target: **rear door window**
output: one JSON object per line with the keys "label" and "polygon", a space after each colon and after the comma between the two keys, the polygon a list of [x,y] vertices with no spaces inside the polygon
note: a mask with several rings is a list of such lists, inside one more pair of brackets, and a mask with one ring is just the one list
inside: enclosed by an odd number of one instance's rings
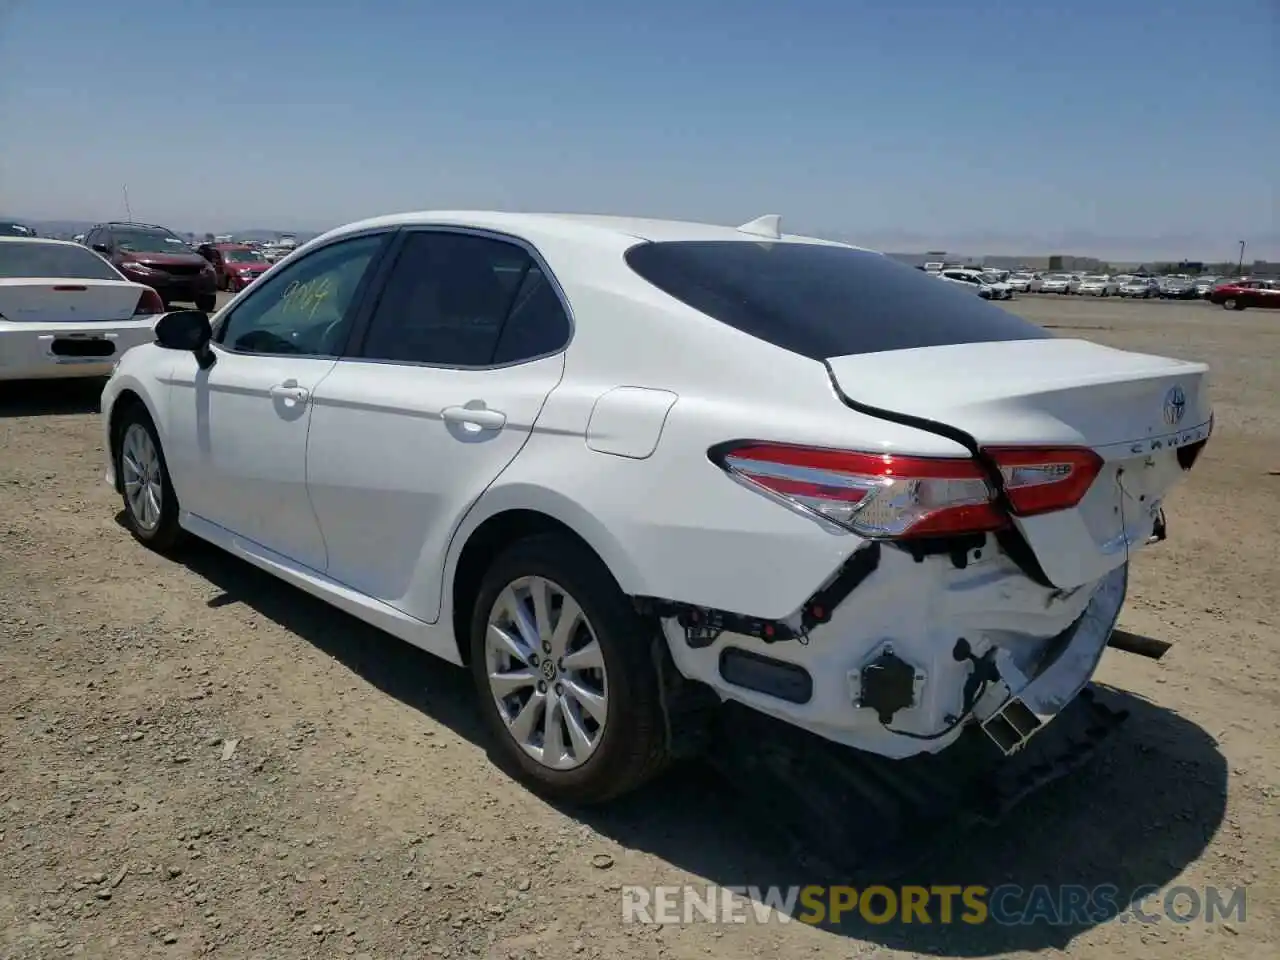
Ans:
{"label": "rear door window", "polygon": [[682,302],[719,321],[779,347],[813,359],[951,344],[1051,338],[1050,332],[979,298],[952,283],[941,283],[915,269],[877,253],[815,243],[731,241],[645,242],[626,251],[627,264],[642,278]]}

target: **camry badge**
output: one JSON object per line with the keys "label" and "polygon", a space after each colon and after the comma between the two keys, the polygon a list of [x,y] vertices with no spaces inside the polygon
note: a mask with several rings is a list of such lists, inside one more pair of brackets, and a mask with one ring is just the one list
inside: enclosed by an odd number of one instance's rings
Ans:
{"label": "camry badge", "polygon": [[1164,400],[1163,413],[1164,421],[1169,425],[1177,425],[1184,417],[1186,409],[1186,398],[1183,389],[1179,386],[1173,386],[1167,393]]}

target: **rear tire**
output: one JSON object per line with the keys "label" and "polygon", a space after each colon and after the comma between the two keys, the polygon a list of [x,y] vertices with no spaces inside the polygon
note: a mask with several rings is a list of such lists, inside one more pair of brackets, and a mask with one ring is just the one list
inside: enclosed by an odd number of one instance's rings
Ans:
{"label": "rear tire", "polygon": [[[661,771],[670,758],[663,715],[659,673],[654,658],[654,643],[664,643],[656,623],[638,614],[601,561],[575,540],[561,534],[541,534],[516,542],[497,557],[483,577],[471,618],[470,665],[485,720],[493,735],[498,761],[519,779],[552,799],[581,804],[600,803],[634,790]],[[580,611],[582,623],[557,643],[553,634],[571,603]],[[596,647],[602,669],[570,667],[571,655]],[[605,721],[600,725],[577,692],[589,687]],[[524,589],[539,590],[548,589],[539,624],[538,610],[523,594]],[[510,682],[495,686],[490,676],[529,678],[517,690]],[[524,630],[508,624],[513,605],[523,611]],[[517,641],[515,647],[502,641],[503,634]],[[584,747],[583,733],[595,743]]]}
{"label": "rear tire", "polygon": [[125,525],[139,542],[158,552],[167,553],[179,545],[186,535],[178,523],[179,508],[156,429],[145,407],[135,404],[122,413],[113,438],[113,456],[124,507]]}
{"label": "rear tire", "polygon": [[196,309],[205,313],[212,313],[216,307],[216,294],[208,294],[197,296],[194,301]]}

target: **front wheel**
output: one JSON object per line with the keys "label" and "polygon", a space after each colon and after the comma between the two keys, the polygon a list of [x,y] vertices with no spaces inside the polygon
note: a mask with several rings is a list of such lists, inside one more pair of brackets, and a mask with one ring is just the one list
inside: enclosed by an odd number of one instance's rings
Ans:
{"label": "front wheel", "polygon": [[216,307],[216,294],[204,294],[196,297],[194,302],[197,310],[206,313],[212,313]]}
{"label": "front wheel", "polygon": [[115,467],[123,500],[125,524],[138,541],[159,552],[169,551],[183,539],[183,532],[178,522],[178,504],[155,427],[145,408],[138,404],[123,412],[115,437]]}
{"label": "front wheel", "polygon": [[1228,298],[1223,301],[1222,305],[1224,309],[1233,310],[1241,310],[1245,309],[1244,304],[1235,298]]}
{"label": "front wheel", "polygon": [[603,563],[574,539],[548,533],[519,541],[498,557],[483,578],[470,623],[471,670],[487,724],[492,729],[499,757],[519,778],[555,799],[576,803],[599,803],[629,792],[659,772],[669,758],[653,644],[662,642],[657,625],[638,615]]}

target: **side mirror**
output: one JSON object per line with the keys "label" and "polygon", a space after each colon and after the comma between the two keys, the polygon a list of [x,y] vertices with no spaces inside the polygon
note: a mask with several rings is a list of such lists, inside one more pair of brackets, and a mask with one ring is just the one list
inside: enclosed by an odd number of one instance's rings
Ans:
{"label": "side mirror", "polygon": [[92,249],[101,254],[110,254],[110,248],[107,244],[101,243],[92,243]]}
{"label": "side mirror", "polygon": [[156,342],[162,348],[194,353],[201,367],[206,369],[213,364],[215,356],[209,346],[212,338],[212,328],[208,317],[204,312],[196,310],[167,312],[155,324]]}

